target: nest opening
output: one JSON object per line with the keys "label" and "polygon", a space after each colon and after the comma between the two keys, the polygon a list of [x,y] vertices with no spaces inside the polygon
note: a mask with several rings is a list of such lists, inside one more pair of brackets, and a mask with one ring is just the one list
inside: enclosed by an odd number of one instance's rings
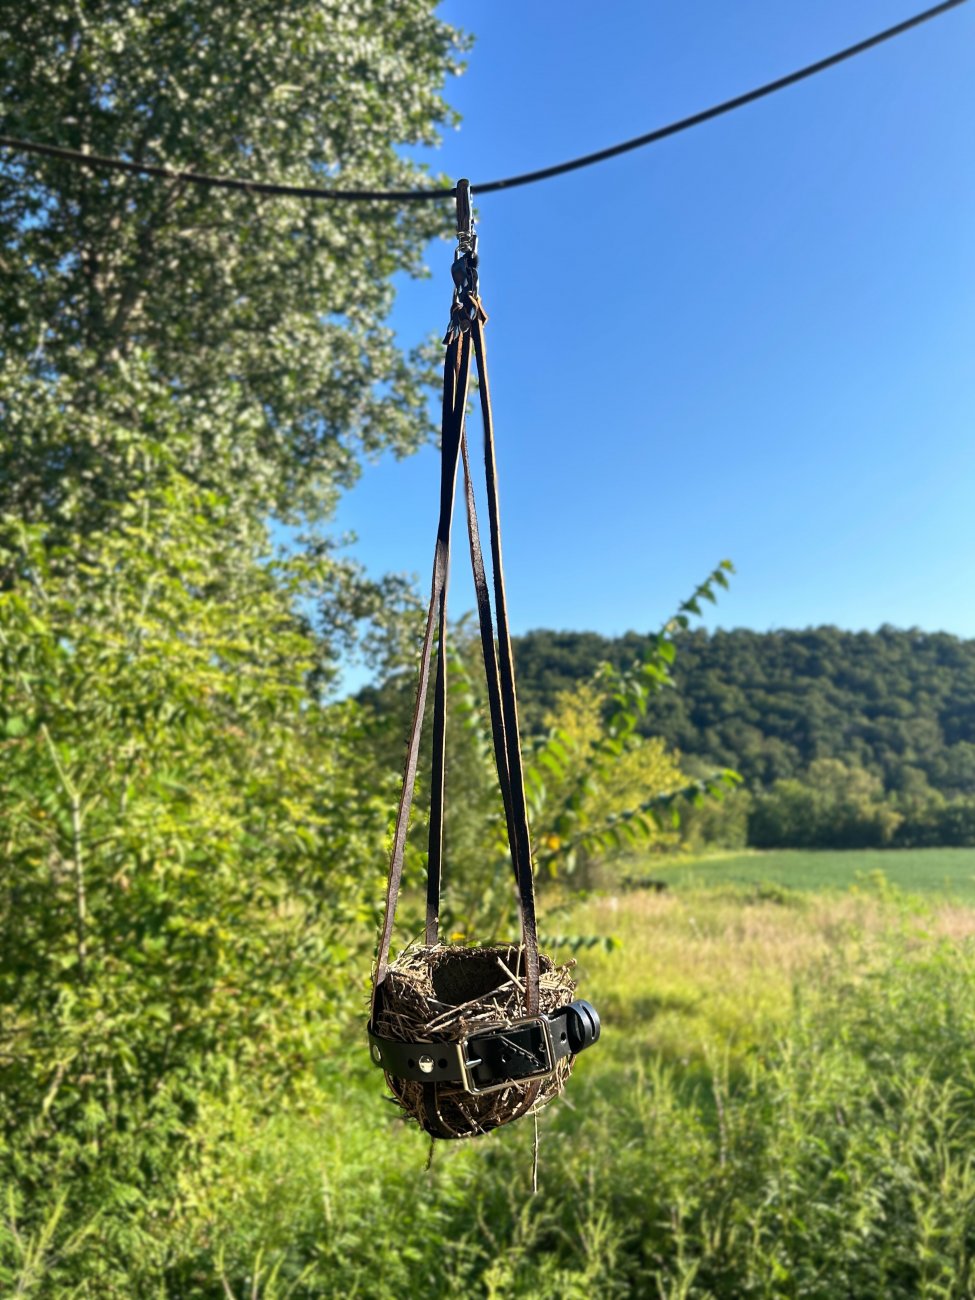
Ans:
{"label": "nest opening", "polygon": [[431,958],[430,969],[433,991],[438,1001],[455,1006],[488,997],[501,991],[515,973],[520,975],[520,950],[513,946],[506,949],[483,950],[443,948]]}
{"label": "nest opening", "polygon": [[[402,1041],[424,1043],[451,1042],[525,1016],[522,950],[517,944],[476,949],[441,945],[408,948],[393,961],[379,990],[374,1023],[377,1034]],[[562,1059],[552,1074],[544,1079],[515,1082],[500,1090],[478,1095],[468,1093],[460,1083],[422,1083],[385,1075],[394,1099],[422,1128],[438,1137],[464,1138],[484,1133],[547,1103],[562,1092],[575,1058]],[[570,975],[575,961],[559,966],[547,954],[540,954],[540,1012],[549,1015],[572,1001],[576,984]]]}

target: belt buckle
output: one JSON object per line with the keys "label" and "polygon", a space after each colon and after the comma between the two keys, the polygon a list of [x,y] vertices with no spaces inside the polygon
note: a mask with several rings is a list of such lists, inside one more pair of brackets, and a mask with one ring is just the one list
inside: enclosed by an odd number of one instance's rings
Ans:
{"label": "belt buckle", "polygon": [[[538,1015],[479,1030],[466,1035],[460,1042],[460,1059],[463,1087],[468,1093],[477,1096],[505,1089],[514,1085],[550,1077],[556,1069],[554,1045],[548,1020],[544,1015]],[[482,1059],[469,1059],[468,1050],[471,1040],[493,1036],[501,1036],[524,1027],[534,1027],[540,1030],[544,1047],[546,1064],[537,1070],[482,1087],[477,1086],[472,1071],[482,1063]]]}

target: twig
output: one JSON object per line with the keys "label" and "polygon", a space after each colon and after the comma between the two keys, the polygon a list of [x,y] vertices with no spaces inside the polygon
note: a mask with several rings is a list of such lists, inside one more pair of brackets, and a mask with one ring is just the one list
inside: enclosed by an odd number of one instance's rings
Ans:
{"label": "twig", "polygon": [[46,723],[42,723],[40,729],[70,807],[72,834],[72,861],[75,885],[75,903],[76,947],[80,980],[84,983],[87,977],[87,903],[83,859],[83,818],[80,795],[76,786],[62,763]]}
{"label": "twig", "polygon": [[536,1195],[538,1191],[539,1147],[540,1140],[537,1108],[532,1108],[532,1114],[534,1127],[533,1148],[532,1177],[532,1194]]}

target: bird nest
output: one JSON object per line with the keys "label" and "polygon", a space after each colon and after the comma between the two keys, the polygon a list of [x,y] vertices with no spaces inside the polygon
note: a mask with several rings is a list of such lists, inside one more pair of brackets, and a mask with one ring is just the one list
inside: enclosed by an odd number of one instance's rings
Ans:
{"label": "bird nest", "polygon": [[[525,1017],[522,951],[517,945],[477,948],[440,945],[406,949],[391,965],[380,987],[374,1022],[376,1035],[406,1042],[455,1042],[467,1035]],[[458,1082],[422,1083],[386,1074],[386,1081],[397,1103],[428,1132],[440,1137],[472,1138],[544,1105],[561,1093],[572,1068],[573,1056],[558,1061],[555,1071],[545,1079],[514,1082],[506,1088],[481,1095],[471,1094]],[[540,953],[540,1013],[551,1014],[571,1002],[576,985],[570,974],[575,962],[559,966],[548,956]]]}

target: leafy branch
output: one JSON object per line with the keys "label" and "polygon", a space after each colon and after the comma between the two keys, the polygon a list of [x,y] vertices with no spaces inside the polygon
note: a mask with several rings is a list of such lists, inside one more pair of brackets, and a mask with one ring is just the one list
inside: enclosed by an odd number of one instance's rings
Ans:
{"label": "leafy branch", "polygon": [[654,795],[634,807],[609,816],[598,825],[585,827],[573,837],[564,841],[555,835],[546,838],[541,849],[536,850],[537,866],[551,870],[560,858],[582,850],[589,854],[607,855],[638,848],[652,838],[656,830],[679,827],[681,802],[690,802],[698,806],[708,798],[722,799],[729,790],[740,784],[742,777],[730,769],[724,769],[688,783],[679,789]]}
{"label": "leafy branch", "polygon": [[[598,807],[618,793],[620,764],[643,745],[638,732],[654,695],[673,686],[671,671],[678,650],[673,637],[702,612],[702,601],[717,602],[717,588],[726,589],[733,566],[725,559],[705,578],[649,641],[640,659],[622,669],[608,663],[600,664],[590,682],[602,709],[597,734],[583,744],[563,726],[554,726],[525,756],[526,797],[534,835],[536,867],[550,875],[574,872],[580,860],[645,847],[659,840],[660,832],[679,826],[680,806],[720,798],[741,779],[734,771],[720,770],[669,789],[652,789],[628,807],[605,814]],[[478,688],[462,653],[453,648],[449,676],[452,710],[488,784],[494,783],[493,748]],[[499,857],[505,854],[504,822],[498,801],[491,817],[492,839]]]}

